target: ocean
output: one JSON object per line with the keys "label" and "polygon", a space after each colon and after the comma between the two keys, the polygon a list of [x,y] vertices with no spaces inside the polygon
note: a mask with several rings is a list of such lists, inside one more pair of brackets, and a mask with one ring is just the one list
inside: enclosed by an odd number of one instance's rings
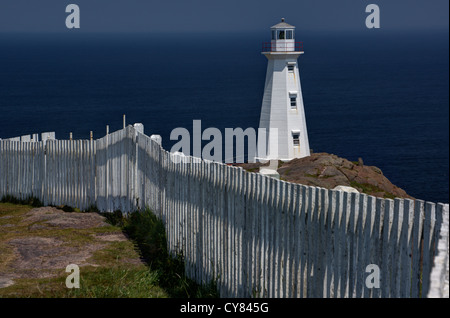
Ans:
{"label": "ocean", "polygon": [[[126,114],[127,123],[143,123],[146,135],[157,134],[162,136],[164,148],[169,150],[176,141],[169,140],[173,128],[182,127],[192,131],[192,120],[202,120],[202,128],[215,127],[220,129],[258,127],[267,62],[261,52],[262,42],[271,40],[269,30],[260,33],[178,34],[87,34],[72,32],[57,34],[0,34],[0,139],[55,130],[57,139],[68,139],[70,131],[75,139],[88,139],[90,130],[97,139],[105,135],[107,124],[112,131],[122,128],[122,115]],[[360,156],[365,164],[379,167],[387,178],[417,199],[449,203],[449,31],[387,31],[380,29],[357,32],[308,32],[297,29],[296,40],[303,42],[305,53],[298,59],[310,146],[314,152],[329,152],[356,162]]]}

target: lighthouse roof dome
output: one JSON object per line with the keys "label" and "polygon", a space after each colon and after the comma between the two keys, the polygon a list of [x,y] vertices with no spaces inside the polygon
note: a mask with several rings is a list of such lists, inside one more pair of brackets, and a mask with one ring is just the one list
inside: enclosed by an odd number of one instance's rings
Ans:
{"label": "lighthouse roof dome", "polygon": [[295,26],[291,25],[287,23],[286,23],[284,18],[282,18],[280,23],[277,24],[271,27],[273,29],[284,28],[282,29],[289,28],[295,28]]}

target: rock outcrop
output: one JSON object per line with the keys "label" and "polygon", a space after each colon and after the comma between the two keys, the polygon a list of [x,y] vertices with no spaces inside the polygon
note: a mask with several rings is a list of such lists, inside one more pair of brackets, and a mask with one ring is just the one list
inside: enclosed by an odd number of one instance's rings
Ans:
{"label": "rock outcrop", "polygon": [[[386,178],[378,167],[364,165],[363,159],[353,162],[333,154],[323,153],[314,153],[308,157],[292,160],[288,162],[283,162],[279,161],[278,171],[281,180],[308,185],[332,189],[338,186],[347,186],[355,188],[360,192],[378,197],[389,198],[393,198],[397,197],[414,199],[407,194],[404,190],[394,185]],[[246,164],[236,164],[249,171],[258,172],[260,166],[265,166],[259,163],[250,163]]]}

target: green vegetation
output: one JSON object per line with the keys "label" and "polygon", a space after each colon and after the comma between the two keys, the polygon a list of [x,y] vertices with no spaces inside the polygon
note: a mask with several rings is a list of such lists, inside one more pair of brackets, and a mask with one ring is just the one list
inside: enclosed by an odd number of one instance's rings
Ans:
{"label": "green vegetation", "polygon": [[[8,197],[1,200],[8,203],[0,203],[0,269],[1,277],[12,277],[14,284],[0,289],[0,297],[66,298],[71,297],[83,298],[102,297],[112,298],[125,297],[141,298],[170,297],[218,297],[216,285],[212,282],[207,286],[200,286],[185,276],[182,254],[172,258],[167,249],[166,235],[163,223],[149,210],[134,212],[124,217],[120,211],[103,214],[111,225],[88,228],[63,228],[46,224],[44,220],[30,222],[28,214],[39,201],[32,199],[21,201]],[[33,270],[18,271],[15,266],[21,257],[15,248],[8,243],[12,240],[31,239],[36,237],[58,240],[63,243],[57,245],[60,249],[55,257],[69,253],[75,249],[82,250],[87,246],[102,246],[93,250],[86,262],[85,266],[80,267],[80,289],[69,289],[64,285],[68,274],[64,269],[35,269],[40,273],[46,275],[29,275]],[[107,241],[99,240],[103,236],[115,236],[124,238],[124,234],[131,239]],[[60,207],[60,209],[76,213],[77,210],[69,207]]]}
{"label": "green vegetation", "polygon": [[360,189],[363,193],[370,194],[378,192],[384,193],[384,198],[394,199],[395,197],[396,196],[392,194],[374,185],[373,185],[366,183],[359,183],[355,181],[350,181],[350,185],[355,188],[358,189]]}
{"label": "green vegetation", "polygon": [[151,268],[159,273],[158,284],[167,291],[170,297],[198,297],[203,298],[218,297],[217,288],[214,281],[210,282],[207,286],[201,286],[197,284],[192,280],[186,277],[184,261],[182,255],[178,255],[174,257],[170,255],[167,249],[167,240],[164,225],[160,219],[148,209],[132,213],[126,218],[122,218],[119,212],[114,213],[109,219],[114,224],[119,224],[128,236],[133,239],[139,248],[141,254]]}
{"label": "green vegetation", "polygon": [[[11,203],[0,203],[0,272],[2,277],[12,277],[14,284],[4,288],[0,288],[0,298],[5,297],[61,298],[72,297],[140,297],[168,297],[167,292],[158,285],[158,273],[152,270],[144,263],[139,261],[140,256],[132,241],[127,240],[108,242],[99,242],[95,235],[123,235],[120,228],[113,225],[81,229],[44,226],[46,221],[27,222],[27,213],[31,211],[34,206]],[[100,244],[105,247],[95,250],[87,260],[88,265],[80,267],[80,289],[68,289],[65,284],[67,274],[64,269],[51,269],[43,268],[18,270],[14,265],[21,261],[21,257],[13,247],[8,243],[12,240],[32,239],[37,237],[55,239],[61,242],[58,246],[59,251],[53,256],[66,255],[72,251],[79,251],[88,246],[94,246]],[[8,201],[17,202],[9,197]],[[32,272],[40,274],[33,276]],[[40,276],[46,276],[43,278],[35,278]],[[10,230],[13,225],[15,230]]]}
{"label": "green vegetation", "polygon": [[65,212],[81,212],[81,210],[77,208],[70,207],[70,206],[65,205],[61,207],[60,206],[61,210],[63,210]]}
{"label": "green vegetation", "polygon": [[306,177],[315,178],[326,179],[334,177],[335,176],[329,175],[321,175],[318,173],[314,175],[312,174],[305,174]]}
{"label": "green vegetation", "polygon": [[167,294],[162,288],[158,286],[158,273],[147,268],[126,268],[122,267],[112,268],[94,268],[84,273],[80,277],[80,289],[71,289],[69,293],[70,297],[85,298],[166,298]]}
{"label": "green vegetation", "polygon": [[25,199],[21,200],[9,195],[8,195],[1,197],[0,203],[9,203],[21,205],[27,205],[33,207],[39,207],[43,206],[43,203],[38,199],[34,197],[29,197]]}
{"label": "green vegetation", "polygon": [[158,286],[156,273],[150,271],[145,267],[99,267],[85,266],[80,269],[80,288],[68,289],[64,283],[68,274],[63,271],[57,277],[30,279],[23,278],[14,280],[15,284],[6,288],[0,289],[0,297],[43,298],[122,298],[130,297],[135,298],[158,298],[167,297],[167,293],[163,289]]}
{"label": "green vegetation", "polygon": [[280,160],[278,160],[278,169],[280,169],[284,164],[284,162]]}

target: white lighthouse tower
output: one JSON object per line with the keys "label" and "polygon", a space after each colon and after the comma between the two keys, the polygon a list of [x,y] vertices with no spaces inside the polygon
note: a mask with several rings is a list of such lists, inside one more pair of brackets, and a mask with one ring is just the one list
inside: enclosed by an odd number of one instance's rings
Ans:
{"label": "white lighthouse tower", "polygon": [[266,56],[268,62],[259,128],[266,132],[265,144],[266,156],[259,154],[261,159],[270,159],[289,160],[309,156],[310,152],[304,108],[297,60],[300,55],[304,53],[302,43],[295,41],[294,37],[295,27],[287,23],[282,18],[281,22],[271,27],[271,42],[264,43],[262,54]]}

